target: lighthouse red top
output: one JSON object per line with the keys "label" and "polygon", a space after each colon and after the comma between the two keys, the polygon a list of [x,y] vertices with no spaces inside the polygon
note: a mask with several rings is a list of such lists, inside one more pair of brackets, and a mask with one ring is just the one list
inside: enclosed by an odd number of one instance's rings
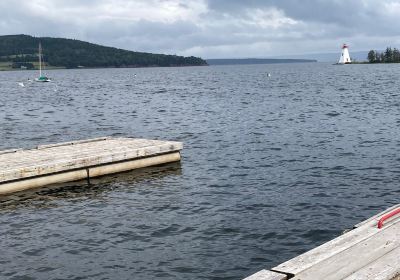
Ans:
{"label": "lighthouse red top", "polygon": [[348,45],[347,44],[343,44],[342,49],[348,48]]}

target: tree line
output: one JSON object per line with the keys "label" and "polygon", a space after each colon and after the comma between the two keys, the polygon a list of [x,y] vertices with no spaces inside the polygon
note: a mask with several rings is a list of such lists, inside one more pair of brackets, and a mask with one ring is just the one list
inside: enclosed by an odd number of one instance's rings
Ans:
{"label": "tree line", "polygon": [[207,65],[206,61],[200,58],[191,56],[187,57],[172,55],[158,54],[130,51],[111,47],[107,47],[78,40],[59,38],[49,38],[47,37],[39,38],[26,35],[7,35],[5,36],[0,36],[0,61],[4,61],[16,63],[23,63],[34,62],[38,60],[38,46],[40,41],[42,45],[44,61],[51,66],[59,66],[68,68],[87,67],[138,67],[161,66],[192,66]]}
{"label": "tree line", "polygon": [[396,48],[387,47],[385,51],[381,52],[374,50],[370,50],[367,57],[369,62],[372,63],[400,63],[400,51]]}

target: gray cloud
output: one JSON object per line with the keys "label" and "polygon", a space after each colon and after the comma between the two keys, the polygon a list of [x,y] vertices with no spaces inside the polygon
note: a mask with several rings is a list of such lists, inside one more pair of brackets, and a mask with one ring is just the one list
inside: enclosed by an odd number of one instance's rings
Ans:
{"label": "gray cloud", "polygon": [[355,50],[381,49],[386,46],[400,44],[400,23],[397,19],[400,15],[400,1],[388,0],[301,0],[249,0],[245,1],[235,0],[112,0],[55,0],[51,1],[37,0],[1,0],[0,5],[0,34],[28,34],[40,36],[68,37],[132,50],[190,55],[198,55],[204,57],[266,57],[278,55],[336,51],[341,43],[346,42]]}

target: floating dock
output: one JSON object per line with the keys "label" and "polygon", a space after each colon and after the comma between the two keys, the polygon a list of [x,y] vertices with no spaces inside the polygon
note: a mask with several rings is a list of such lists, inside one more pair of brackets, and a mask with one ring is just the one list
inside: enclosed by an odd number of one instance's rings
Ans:
{"label": "floating dock", "polygon": [[340,279],[351,280],[373,279],[376,280],[400,280],[400,204],[394,206],[379,214],[365,221],[354,226],[352,230],[318,247],[281,264],[269,270],[265,269],[258,272],[244,279],[247,280],[285,280],[289,279],[298,280],[315,280],[319,279],[330,280],[336,280]]}
{"label": "floating dock", "polygon": [[16,192],[52,184],[81,180],[104,175],[172,162],[181,161],[180,152],[182,148],[182,142],[150,140],[142,139],[104,137],[100,138],[47,145],[41,145],[34,149],[24,150],[20,149],[0,151],[0,195],[5,195]]}

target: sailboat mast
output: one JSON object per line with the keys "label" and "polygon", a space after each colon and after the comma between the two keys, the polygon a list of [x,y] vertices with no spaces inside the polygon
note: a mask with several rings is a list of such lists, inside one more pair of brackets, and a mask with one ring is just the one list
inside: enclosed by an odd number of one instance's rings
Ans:
{"label": "sailboat mast", "polygon": [[39,69],[40,73],[39,77],[43,76],[42,75],[42,49],[40,41],[39,43]]}
{"label": "sailboat mast", "polygon": [[35,79],[36,81],[41,82],[50,82],[51,80],[47,77],[43,75],[42,74],[42,66],[44,69],[45,65],[45,64],[43,60],[43,52],[41,44],[41,42],[39,42],[39,52],[38,56],[39,60],[39,77]]}

